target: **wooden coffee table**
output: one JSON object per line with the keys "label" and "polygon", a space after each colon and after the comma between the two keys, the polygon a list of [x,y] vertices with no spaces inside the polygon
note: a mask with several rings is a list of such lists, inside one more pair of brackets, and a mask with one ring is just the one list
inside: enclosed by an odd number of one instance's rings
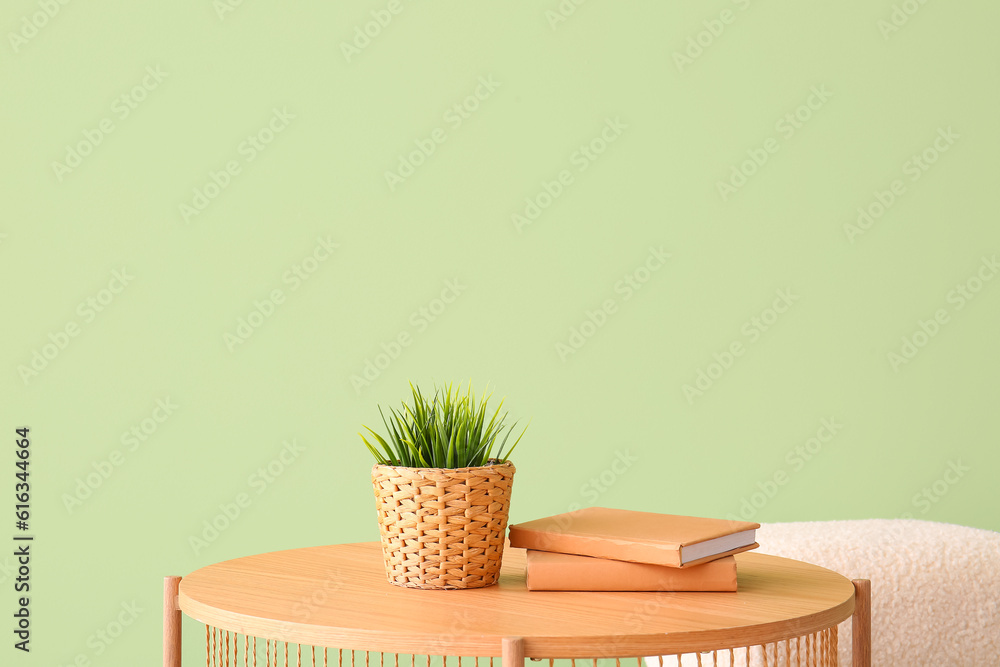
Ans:
{"label": "wooden coffee table", "polygon": [[181,667],[181,613],[206,624],[207,666],[268,665],[346,664],[345,651],[361,651],[394,654],[393,663],[415,664],[414,656],[464,656],[473,659],[502,657],[504,667],[522,667],[525,658],[635,658],[709,651],[705,664],[728,664],[721,656],[766,655],[774,665],[780,655],[807,665],[837,665],[836,625],[854,614],[854,665],[867,665],[869,642],[869,592],[867,579],[853,582],[830,570],[798,561],[755,553],[737,554],[738,592],[596,592],[528,591],[525,585],[524,550],[507,547],[498,585],[468,590],[414,590],[387,583],[378,542],[311,547],[255,555],[210,565],[183,577],[166,577],[164,607],[164,666]]}

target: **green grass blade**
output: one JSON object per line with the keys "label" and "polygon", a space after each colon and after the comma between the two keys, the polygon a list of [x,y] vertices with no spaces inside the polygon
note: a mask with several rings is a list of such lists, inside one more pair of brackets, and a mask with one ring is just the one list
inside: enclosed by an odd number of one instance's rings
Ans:
{"label": "green grass blade", "polygon": [[[389,437],[392,442],[391,446],[396,455],[394,458],[399,458],[400,461],[404,460],[405,448],[402,443],[402,439],[396,427],[395,415],[390,407],[390,412],[394,418],[392,421],[386,419],[381,407],[379,407],[380,414],[386,427]],[[406,465],[401,463],[400,465]]]}
{"label": "green grass blade", "polygon": [[[386,452],[388,461],[393,462],[398,460],[393,451],[381,436],[369,427],[364,426],[374,437]],[[361,439],[365,439],[363,435]]]}
{"label": "green grass blade", "polygon": [[390,411],[393,416],[394,424],[399,430],[399,438],[401,445],[408,439],[410,443],[418,443],[419,439],[411,427],[411,425],[401,414],[397,413],[394,409],[390,408]]}
{"label": "green grass blade", "polygon": [[[526,425],[505,456],[500,456],[503,449],[503,444],[498,452],[498,457],[502,462],[506,462],[508,460],[530,424],[530,420]],[[507,435],[509,437],[510,433],[513,429],[517,422],[511,426],[511,428]],[[505,436],[504,445],[507,439]]]}
{"label": "green grass blade", "polygon": [[373,455],[378,463],[383,465],[387,463],[385,459],[367,440],[360,432],[358,434],[362,439],[369,450]]}
{"label": "green grass blade", "polygon": [[418,461],[421,465],[418,467],[433,467],[430,466],[420,450],[413,442],[407,441],[406,445],[407,444],[413,455],[414,461]]}
{"label": "green grass blade", "polygon": [[508,449],[509,440],[517,423],[506,428],[507,413],[502,410],[505,402],[502,398],[487,423],[488,404],[494,394],[488,388],[478,398],[470,380],[465,387],[451,383],[440,386],[435,385],[432,398],[425,396],[417,385],[410,381],[412,405],[403,400],[399,408],[391,409],[388,417],[380,406],[379,411],[388,434],[385,439],[366,425],[378,446],[359,434],[376,461],[405,466],[453,468],[484,465],[490,459],[506,461],[522,439],[527,425]]}

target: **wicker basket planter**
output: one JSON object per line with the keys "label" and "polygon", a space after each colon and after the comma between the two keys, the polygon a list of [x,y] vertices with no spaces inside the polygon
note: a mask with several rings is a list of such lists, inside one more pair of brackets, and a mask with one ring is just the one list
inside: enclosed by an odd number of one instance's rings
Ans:
{"label": "wicker basket planter", "polygon": [[426,589],[449,589],[478,588],[495,584],[499,576],[515,467],[510,462],[488,466],[450,469],[405,467],[375,464],[372,471],[383,557],[388,581],[398,586]]}

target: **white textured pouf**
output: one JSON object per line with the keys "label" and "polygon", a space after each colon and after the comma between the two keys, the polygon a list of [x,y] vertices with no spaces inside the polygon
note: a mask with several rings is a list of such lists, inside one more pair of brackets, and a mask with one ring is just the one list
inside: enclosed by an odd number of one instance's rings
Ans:
{"label": "white textured pouf", "polygon": [[[874,519],[837,521],[762,524],[758,532],[759,552],[806,561],[835,571],[851,579],[870,579],[872,594],[872,667],[924,667],[1000,666],[1000,533],[956,525],[905,519]],[[839,656],[842,667],[851,665],[851,619],[839,625]],[[697,665],[695,655],[664,658],[664,665]],[[658,657],[646,658],[648,667],[659,667]]]}
{"label": "white textured pouf", "polygon": [[[1000,533],[950,524],[900,519],[861,520],[763,524],[758,532],[759,551],[809,562],[838,572],[851,579],[870,578],[872,591],[872,663],[874,667],[933,665],[940,666],[1000,665]],[[841,665],[850,665],[850,620],[840,625],[839,640]]]}

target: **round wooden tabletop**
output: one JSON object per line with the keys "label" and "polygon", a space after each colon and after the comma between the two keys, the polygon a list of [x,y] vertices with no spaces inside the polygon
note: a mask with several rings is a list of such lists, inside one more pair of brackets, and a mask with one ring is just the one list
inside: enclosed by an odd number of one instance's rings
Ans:
{"label": "round wooden tabletop", "polygon": [[774,642],[826,629],[850,617],[855,607],[853,582],[830,570],[798,561],[754,553],[737,554],[738,592],[598,592],[528,591],[525,585],[524,550],[507,547],[498,585],[470,590],[415,590],[387,583],[378,542],[313,547],[268,553],[225,561],[198,570],[181,579],[178,600],[181,611],[200,622],[238,633],[295,643],[360,650],[423,655],[500,656],[503,637],[524,637],[525,656],[543,658],[626,657],[712,650]]}

